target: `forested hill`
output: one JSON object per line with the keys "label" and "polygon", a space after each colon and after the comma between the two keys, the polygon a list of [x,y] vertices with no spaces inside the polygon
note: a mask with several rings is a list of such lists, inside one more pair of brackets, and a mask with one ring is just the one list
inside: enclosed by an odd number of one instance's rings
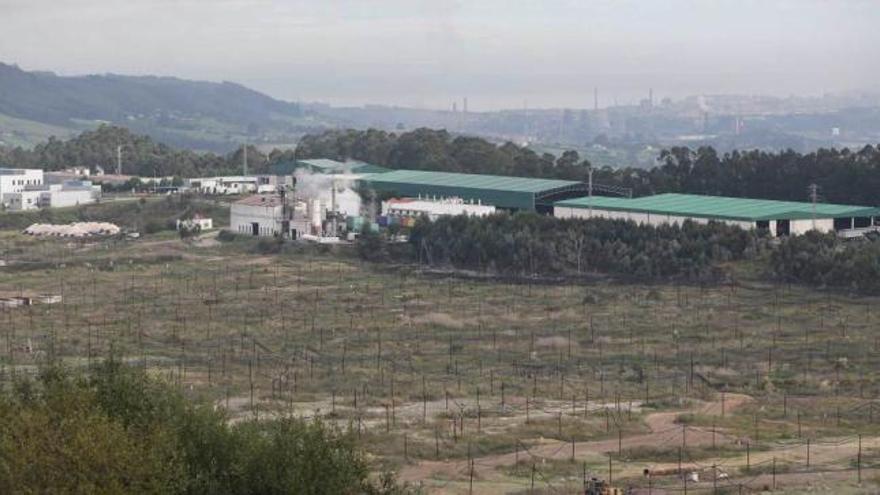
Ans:
{"label": "forested hill", "polygon": [[258,123],[272,113],[283,115],[299,115],[301,109],[295,104],[279,101],[240,85],[227,82],[220,83],[189,81],[170,77],[103,75],[94,75],[78,77],[62,77],[47,72],[26,72],[14,66],[0,64],[0,112],[16,117],[56,124],[65,124],[73,119],[121,121],[131,116],[161,114],[200,115],[221,120],[236,120],[247,123]]}
{"label": "forested hill", "polygon": [[26,138],[29,131],[39,134],[42,128],[75,131],[94,127],[99,122],[123,124],[135,131],[146,133],[168,144],[197,149],[227,150],[248,136],[251,140],[272,138],[277,142],[284,142],[289,135],[296,135],[318,127],[309,123],[299,105],[278,100],[238,84],[191,81],[171,77],[104,75],[64,77],[48,72],[27,72],[15,66],[0,63],[0,131],[4,131],[0,138],[12,144],[34,144],[15,141],[15,137]]}
{"label": "forested hill", "polygon": [[[103,125],[92,131],[87,131],[70,140],[51,139],[37,145],[32,149],[6,147],[0,146],[0,167],[40,168],[46,170],[58,170],[75,166],[94,168],[99,165],[109,172],[115,171],[117,146],[122,146],[122,173],[149,177],[160,176],[191,177],[241,173],[243,160],[241,146],[228,153],[202,153],[176,148],[157,142],[148,136],[133,133],[125,128]],[[275,150],[265,155],[252,145],[248,145],[249,171],[253,173],[267,173],[271,164],[280,161],[291,161],[293,152],[289,150]]]}

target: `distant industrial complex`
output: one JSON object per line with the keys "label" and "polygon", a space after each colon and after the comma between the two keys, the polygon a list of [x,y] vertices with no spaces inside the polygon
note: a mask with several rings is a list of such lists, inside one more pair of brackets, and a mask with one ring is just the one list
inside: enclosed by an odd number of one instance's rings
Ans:
{"label": "distant industrial complex", "polygon": [[[244,196],[231,205],[230,229],[238,234],[258,236],[276,236],[330,242],[355,239],[362,230],[411,226],[421,215],[433,219],[449,215],[485,216],[500,211],[535,211],[561,218],[604,218],[626,220],[654,226],[678,224],[688,221],[699,223],[720,222],[748,229],[764,230],[774,237],[801,234],[812,230],[853,238],[880,229],[880,207],[796,202],[680,194],[662,194],[637,198],[595,195],[609,191],[607,187],[577,181],[411,170],[392,170],[360,161],[343,162],[329,159],[306,159],[275,166],[271,174],[193,178],[184,180],[179,185],[158,187],[159,179],[153,178],[154,192],[173,193],[188,191],[208,195],[229,195]],[[43,170],[23,169],[0,169],[0,199],[4,208],[10,210],[63,207],[96,202],[101,199],[101,188],[87,179],[100,180],[104,170],[97,170],[94,178],[87,170],[74,169],[44,174],[53,183],[45,183]]]}
{"label": "distant industrial complex", "polygon": [[[609,190],[589,183],[573,181],[412,170],[389,170],[361,162],[341,162],[325,159],[299,161],[287,170],[297,179],[290,208],[277,194],[262,199],[246,198],[233,206],[232,217],[236,232],[337,240],[341,232],[351,232],[353,226],[374,228],[411,225],[416,218],[424,215],[432,219],[447,215],[485,216],[500,211],[536,211],[562,218],[604,218],[626,220],[654,226],[678,224],[688,221],[698,223],[719,222],[747,229],[763,230],[773,236],[801,234],[811,230],[828,233],[835,232],[844,237],[854,237],[880,229],[880,209],[873,207],[806,202],[794,202],[681,194],[663,194],[638,198],[593,195],[595,190]],[[340,197],[355,197],[354,188],[370,191],[383,198],[380,212],[374,205],[366,204],[342,207]],[[275,209],[271,214],[252,215],[247,213],[257,207]]]}

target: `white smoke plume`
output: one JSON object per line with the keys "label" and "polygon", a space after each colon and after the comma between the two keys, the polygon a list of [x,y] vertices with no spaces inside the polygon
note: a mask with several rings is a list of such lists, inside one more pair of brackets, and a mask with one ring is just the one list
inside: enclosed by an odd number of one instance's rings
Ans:
{"label": "white smoke plume", "polygon": [[346,215],[356,216],[361,214],[361,199],[359,194],[353,189],[355,177],[347,174],[340,174],[334,175],[314,173],[303,169],[297,169],[294,174],[296,181],[295,197],[301,200],[320,199],[324,209],[330,210],[332,202],[332,187],[336,186],[336,210]]}

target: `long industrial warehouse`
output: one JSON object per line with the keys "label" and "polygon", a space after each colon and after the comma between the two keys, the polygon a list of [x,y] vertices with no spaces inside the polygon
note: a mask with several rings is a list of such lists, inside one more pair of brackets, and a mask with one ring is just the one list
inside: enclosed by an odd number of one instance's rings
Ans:
{"label": "long industrial warehouse", "polygon": [[376,190],[411,197],[425,196],[454,197],[470,201],[477,201],[500,208],[509,209],[536,210],[550,212],[555,201],[574,197],[585,196],[588,192],[587,185],[577,181],[500,176],[411,170],[396,170],[386,173],[367,174],[360,178],[362,182]]}
{"label": "long industrial warehouse", "polygon": [[554,204],[554,216],[562,218],[586,218],[595,217],[630,220],[640,223],[655,225],[679,223],[689,220],[700,223],[719,221],[749,229],[753,228],[769,230],[773,235],[801,234],[811,230],[857,235],[875,228],[880,222],[880,209],[862,206],[780,201],[682,194],[662,194],[632,199],[595,196],[559,201]]}

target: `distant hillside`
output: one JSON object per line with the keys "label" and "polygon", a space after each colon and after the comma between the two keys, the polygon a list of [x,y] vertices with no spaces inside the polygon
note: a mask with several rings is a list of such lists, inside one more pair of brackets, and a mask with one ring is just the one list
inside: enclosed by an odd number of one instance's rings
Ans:
{"label": "distant hillside", "polygon": [[295,103],[281,101],[234,83],[219,83],[191,81],[168,77],[104,75],[63,77],[47,72],[26,72],[15,66],[0,63],[0,141],[9,145],[32,145],[46,138],[48,133],[57,135],[67,129],[69,135],[105,122],[123,124],[134,131],[144,133],[169,144],[190,148],[223,151],[230,149],[246,139],[251,142],[289,143],[305,132],[322,128],[327,124]]}
{"label": "distant hillside", "polygon": [[[83,132],[77,136],[67,140],[51,138],[29,149],[0,146],[0,167],[41,168],[45,170],[59,170],[69,167],[87,167],[94,170],[98,165],[108,171],[114,171],[117,164],[117,147],[122,146],[122,173],[149,177],[162,176],[173,176],[188,177],[240,173],[243,161],[243,151],[241,147],[227,153],[200,152],[169,146],[146,135],[136,134],[125,128],[116,126],[100,125],[96,129]],[[276,163],[293,160],[293,151],[276,149],[265,155],[251,143],[247,151],[250,172],[265,173]]]}
{"label": "distant hillside", "polygon": [[[512,142],[542,150],[578,149],[595,163],[621,167],[653,165],[654,149],[661,147],[711,145],[721,152],[754,148],[772,152],[791,148],[804,153],[823,147],[859,147],[880,140],[880,97],[852,98],[788,99],[729,96],[712,101],[713,112],[703,112],[696,97],[654,106],[625,105],[599,109],[531,109],[469,112],[370,105],[359,107],[335,107],[320,103],[294,103],[281,101],[238,84],[191,81],[171,77],[104,75],[66,77],[47,72],[30,72],[0,62],[0,146],[31,148],[53,136],[66,140],[104,124],[123,127],[174,147],[225,154],[247,141],[265,151],[275,148],[288,149],[305,134],[317,134],[328,129],[374,129],[398,133],[421,128],[444,129],[455,135],[481,136],[495,143]],[[747,110],[744,114],[730,110],[741,107]]]}

